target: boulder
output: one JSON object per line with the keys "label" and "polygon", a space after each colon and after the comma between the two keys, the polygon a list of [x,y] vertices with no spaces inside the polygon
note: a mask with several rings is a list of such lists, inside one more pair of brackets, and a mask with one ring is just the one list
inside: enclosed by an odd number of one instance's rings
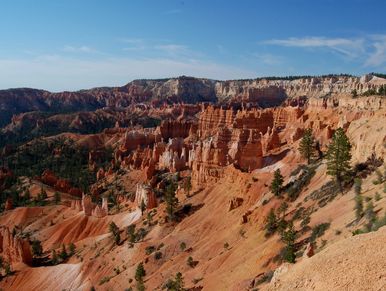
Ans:
{"label": "boulder", "polygon": [[232,210],[237,208],[241,206],[243,202],[243,198],[239,197],[233,197],[229,202],[229,203],[228,211],[232,211]]}

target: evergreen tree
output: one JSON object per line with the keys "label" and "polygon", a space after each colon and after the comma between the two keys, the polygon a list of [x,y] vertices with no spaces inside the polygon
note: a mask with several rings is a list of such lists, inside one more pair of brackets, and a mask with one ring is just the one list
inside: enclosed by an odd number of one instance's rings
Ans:
{"label": "evergreen tree", "polygon": [[141,291],[144,290],[145,290],[144,282],[143,281],[143,277],[146,276],[146,272],[144,268],[143,263],[142,262],[137,265],[137,266],[135,274],[135,279],[137,282],[137,290]]}
{"label": "evergreen tree", "polygon": [[28,189],[24,192],[24,196],[23,196],[26,203],[30,200],[31,196],[29,189]]}
{"label": "evergreen tree", "polygon": [[55,250],[52,250],[51,255],[51,263],[54,265],[58,264],[58,256]]}
{"label": "evergreen tree", "polygon": [[282,214],[283,219],[285,216],[285,214],[288,208],[288,203],[284,201],[283,201],[280,206],[278,210],[279,214]]}
{"label": "evergreen tree", "polygon": [[184,289],[184,283],[182,274],[179,272],[178,272],[175,277],[175,287],[176,291],[183,291]]}
{"label": "evergreen tree", "polygon": [[332,141],[328,148],[327,155],[327,174],[333,176],[337,183],[342,193],[343,193],[343,184],[342,184],[347,177],[350,170],[350,165],[351,155],[350,151],[351,149],[351,145],[349,140],[342,128],[338,128],[334,134]]}
{"label": "evergreen tree", "polygon": [[191,195],[190,194],[190,190],[192,189],[191,178],[189,175],[186,179],[184,187],[186,192],[187,192],[187,196]]}
{"label": "evergreen tree", "polygon": [[44,200],[48,198],[48,196],[46,190],[42,187],[41,186],[41,190],[39,194],[40,194],[40,200]]}
{"label": "evergreen tree", "polygon": [[178,200],[176,196],[176,185],[172,180],[171,183],[167,186],[164,198],[166,203],[166,211],[170,220],[172,221],[175,220],[175,210],[178,205]]}
{"label": "evergreen tree", "polygon": [[144,201],[144,199],[142,199],[141,202],[140,207],[141,211],[141,215],[143,215],[143,214],[146,209],[146,205]]}
{"label": "evergreen tree", "polygon": [[117,225],[113,222],[112,221],[109,225],[109,230],[112,234],[114,238],[115,243],[118,244],[119,244],[120,240],[120,231]]}
{"label": "evergreen tree", "polygon": [[11,275],[12,273],[12,271],[11,266],[9,262],[6,262],[4,266],[5,274],[7,276]]}
{"label": "evergreen tree", "polygon": [[65,260],[68,256],[67,251],[65,245],[66,244],[62,244],[62,249],[59,255],[59,257],[63,260]]}
{"label": "evergreen tree", "polygon": [[369,201],[366,207],[365,214],[367,220],[367,224],[366,226],[369,231],[371,230],[373,225],[376,221],[376,214],[374,210],[374,206],[372,202],[373,201]]}
{"label": "evergreen tree", "polygon": [[138,264],[136,270],[135,276],[135,280],[138,281],[142,279],[143,279],[144,276],[146,276],[146,272],[144,268],[143,264],[142,262]]}
{"label": "evergreen tree", "polygon": [[164,288],[168,290],[169,291],[183,291],[187,289],[184,289],[184,283],[182,274],[179,271],[178,274],[177,272],[173,281],[173,279],[169,279],[165,285]]}
{"label": "evergreen tree", "polygon": [[69,255],[71,256],[75,254],[76,248],[75,244],[74,243],[70,243],[69,248]]}
{"label": "evergreen tree", "polygon": [[275,196],[280,196],[281,193],[284,180],[282,175],[281,174],[280,169],[277,169],[274,173],[274,177],[270,186],[271,191],[273,192]]}
{"label": "evergreen tree", "polygon": [[40,241],[38,240],[33,240],[31,245],[32,249],[32,254],[37,257],[40,257],[42,255],[43,251],[43,249]]}
{"label": "evergreen tree", "polygon": [[266,220],[265,231],[266,229],[266,235],[267,237],[273,234],[277,230],[278,224],[278,220],[275,213],[274,209],[272,208],[269,213]]}
{"label": "evergreen tree", "polygon": [[127,232],[128,238],[130,243],[134,243],[136,238],[135,231],[135,226],[136,228],[135,224],[132,224],[127,227]]}
{"label": "evergreen tree", "polygon": [[312,133],[312,129],[306,129],[302,138],[300,142],[299,149],[299,151],[302,156],[302,157],[306,159],[308,164],[312,163],[311,162],[311,160],[315,153],[315,149],[314,144],[315,146],[315,141],[313,136]]}
{"label": "evergreen tree", "polygon": [[294,228],[292,221],[289,225],[288,230],[283,232],[282,237],[282,241],[286,244],[285,249],[283,255],[283,259],[290,263],[295,263],[296,255],[295,243],[296,237],[296,232]]}
{"label": "evergreen tree", "polygon": [[355,208],[356,218],[358,222],[363,216],[363,199],[361,195],[361,189],[362,181],[360,178],[356,178],[354,182],[355,200]]}

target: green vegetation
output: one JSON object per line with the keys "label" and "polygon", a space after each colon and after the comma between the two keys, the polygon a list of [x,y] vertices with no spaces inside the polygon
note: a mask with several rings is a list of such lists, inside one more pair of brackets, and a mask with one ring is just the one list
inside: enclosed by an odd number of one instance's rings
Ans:
{"label": "green vegetation", "polygon": [[324,235],[325,231],[330,227],[330,223],[323,223],[316,225],[312,230],[311,236],[310,237],[310,241],[313,242],[318,238]]}
{"label": "green vegetation", "polygon": [[66,244],[62,244],[62,249],[60,253],[59,252],[59,256],[62,261],[66,260],[68,256],[67,251],[65,245]]}
{"label": "green vegetation", "polygon": [[38,257],[40,257],[43,253],[43,249],[40,241],[35,239],[36,240],[33,240],[31,244],[32,252],[33,256]]}
{"label": "green vegetation", "polygon": [[109,225],[109,230],[111,233],[113,235],[115,244],[117,244],[117,246],[120,242],[120,231],[117,225],[112,221]]}
{"label": "green vegetation", "polygon": [[177,272],[173,281],[173,279],[169,279],[166,283],[165,282],[164,289],[166,289],[169,291],[182,291],[186,290],[184,287],[184,282],[182,274],[179,272],[178,273]]}
{"label": "green vegetation", "polygon": [[70,243],[69,248],[69,256],[71,256],[75,254],[76,248],[75,244],[74,243]]}
{"label": "green vegetation", "polygon": [[137,227],[133,224],[132,224],[128,226],[127,229],[126,234],[127,232],[128,239],[130,243],[134,243],[136,239],[135,228]]}
{"label": "green vegetation", "polygon": [[155,251],[154,258],[156,260],[160,260],[162,257],[162,252],[158,251],[156,253]]}
{"label": "green vegetation", "polygon": [[281,239],[285,244],[285,246],[282,259],[290,263],[295,263],[296,257],[296,251],[295,244],[296,236],[296,232],[292,223],[289,223],[288,228],[288,230],[284,231],[282,234]]}
{"label": "green vegetation", "polygon": [[373,88],[372,88],[361,94],[363,96],[368,96],[375,95],[386,96],[386,85],[383,85],[379,87],[378,90],[377,90]]}
{"label": "green vegetation", "polygon": [[[74,141],[58,138],[53,140],[48,141],[41,139],[36,140],[19,148],[14,154],[5,158],[5,161],[16,176],[24,176],[31,177],[40,176],[44,170],[49,169],[53,171],[57,177],[69,180],[74,187],[77,187],[87,192],[89,185],[95,182],[95,174],[88,169],[88,149],[75,145]],[[111,157],[112,151],[108,155],[106,150],[106,158],[100,165],[107,163]],[[60,154],[55,154],[55,152],[60,152]]]}
{"label": "green vegetation", "polygon": [[314,138],[312,134],[312,129],[306,129],[302,138],[300,142],[299,149],[300,154],[301,152],[302,157],[306,159],[308,164],[310,164],[315,153],[315,142]]}
{"label": "green vegetation", "polygon": [[280,193],[281,195],[284,180],[282,175],[281,174],[280,169],[278,169],[274,172],[274,176],[270,186],[270,190],[272,191],[275,196],[280,196]]}
{"label": "green vegetation", "polygon": [[157,249],[153,246],[149,246],[145,248],[145,251],[146,255],[149,255],[155,251]]}
{"label": "green vegetation", "polygon": [[185,242],[181,242],[180,245],[180,250],[183,251],[186,249],[186,243]]}
{"label": "green vegetation", "polygon": [[171,221],[175,221],[176,219],[175,211],[178,205],[178,200],[176,196],[177,184],[173,181],[171,181],[169,185],[166,187],[166,191],[164,195],[164,199],[166,203],[166,210],[168,217]]}
{"label": "green vegetation", "polygon": [[187,265],[191,267],[192,268],[194,268],[196,264],[196,263],[190,255],[187,260]]}
{"label": "green vegetation", "polygon": [[142,262],[137,265],[137,266],[135,274],[135,279],[137,283],[137,290],[141,291],[146,289],[145,288],[143,278],[145,275],[146,277],[146,272],[144,268],[144,267]]}
{"label": "green vegetation", "polygon": [[316,173],[316,169],[317,165],[312,165],[310,166],[306,166],[302,167],[302,172],[298,179],[286,185],[286,190],[288,197],[290,201],[295,201],[303,190],[310,182]]}
{"label": "green vegetation", "polygon": [[355,199],[354,197],[355,203],[355,208],[354,208],[356,215],[356,220],[358,221],[362,218],[364,214],[363,209],[363,199],[361,195],[361,191],[362,181],[360,178],[356,178],[354,181],[354,185]]}
{"label": "green vegetation", "polygon": [[327,174],[333,176],[338,185],[341,192],[343,193],[343,183],[349,178],[350,166],[351,155],[350,151],[351,149],[351,145],[349,140],[342,128],[338,128],[334,134],[331,143],[328,148],[327,155]]}
{"label": "green vegetation", "polygon": [[265,232],[266,237],[270,236],[275,233],[278,227],[278,220],[275,213],[274,209],[272,208],[269,213],[266,219],[266,223],[265,227],[266,233]]}

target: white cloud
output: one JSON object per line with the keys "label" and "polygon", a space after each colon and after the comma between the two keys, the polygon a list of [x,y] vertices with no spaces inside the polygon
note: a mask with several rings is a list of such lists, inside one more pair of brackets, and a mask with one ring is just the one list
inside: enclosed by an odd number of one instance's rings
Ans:
{"label": "white cloud", "polygon": [[21,87],[28,87],[48,89],[53,91],[70,90],[75,90],[99,86],[117,86],[125,84],[131,80],[141,78],[155,78],[174,77],[184,75],[217,79],[251,78],[256,76],[255,72],[246,70],[236,67],[228,66],[209,61],[196,60],[184,61],[165,58],[148,58],[144,59],[124,58],[107,58],[96,60],[87,60],[56,55],[47,55],[29,59],[0,59],[0,88]]}
{"label": "white cloud", "polygon": [[368,35],[357,38],[338,38],[316,37],[307,37],[299,38],[293,37],[285,39],[275,39],[264,41],[263,44],[274,45],[286,47],[313,48],[322,48],[337,52],[348,58],[357,62],[365,68],[379,69],[383,69],[386,64],[386,34],[379,35]]}
{"label": "white cloud", "polygon": [[63,48],[63,51],[73,53],[94,53],[98,51],[88,46],[82,45],[84,46],[75,47],[77,46],[70,46],[68,45]]}
{"label": "white cloud", "polygon": [[372,42],[373,49],[367,59],[364,65],[368,67],[378,67],[382,65],[386,64],[386,35],[375,35],[377,36],[372,36],[373,44]]}
{"label": "white cloud", "polygon": [[347,38],[338,38],[316,37],[308,37],[300,38],[293,37],[286,39],[275,39],[262,42],[271,45],[275,45],[289,47],[314,48],[326,48],[340,53],[346,56],[352,57],[356,57],[364,52],[364,39],[362,38],[351,39]]}
{"label": "white cloud", "polygon": [[174,53],[185,52],[188,48],[188,47],[184,45],[174,44],[167,44],[163,45],[156,45],[155,48],[156,49],[164,51],[168,53]]}

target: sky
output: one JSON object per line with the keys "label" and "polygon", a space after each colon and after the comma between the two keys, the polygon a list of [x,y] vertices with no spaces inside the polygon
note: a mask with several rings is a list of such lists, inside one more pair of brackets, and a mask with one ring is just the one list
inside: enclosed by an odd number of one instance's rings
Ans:
{"label": "sky", "polygon": [[19,87],[31,87],[54,91],[73,90],[102,86],[121,86],[134,79],[175,77],[183,75],[221,80],[251,78],[266,76],[313,75],[336,73],[346,73],[360,75],[370,72],[384,73],[386,68],[386,0],[274,0],[270,1],[248,0],[43,0],[0,0],[0,89]]}

